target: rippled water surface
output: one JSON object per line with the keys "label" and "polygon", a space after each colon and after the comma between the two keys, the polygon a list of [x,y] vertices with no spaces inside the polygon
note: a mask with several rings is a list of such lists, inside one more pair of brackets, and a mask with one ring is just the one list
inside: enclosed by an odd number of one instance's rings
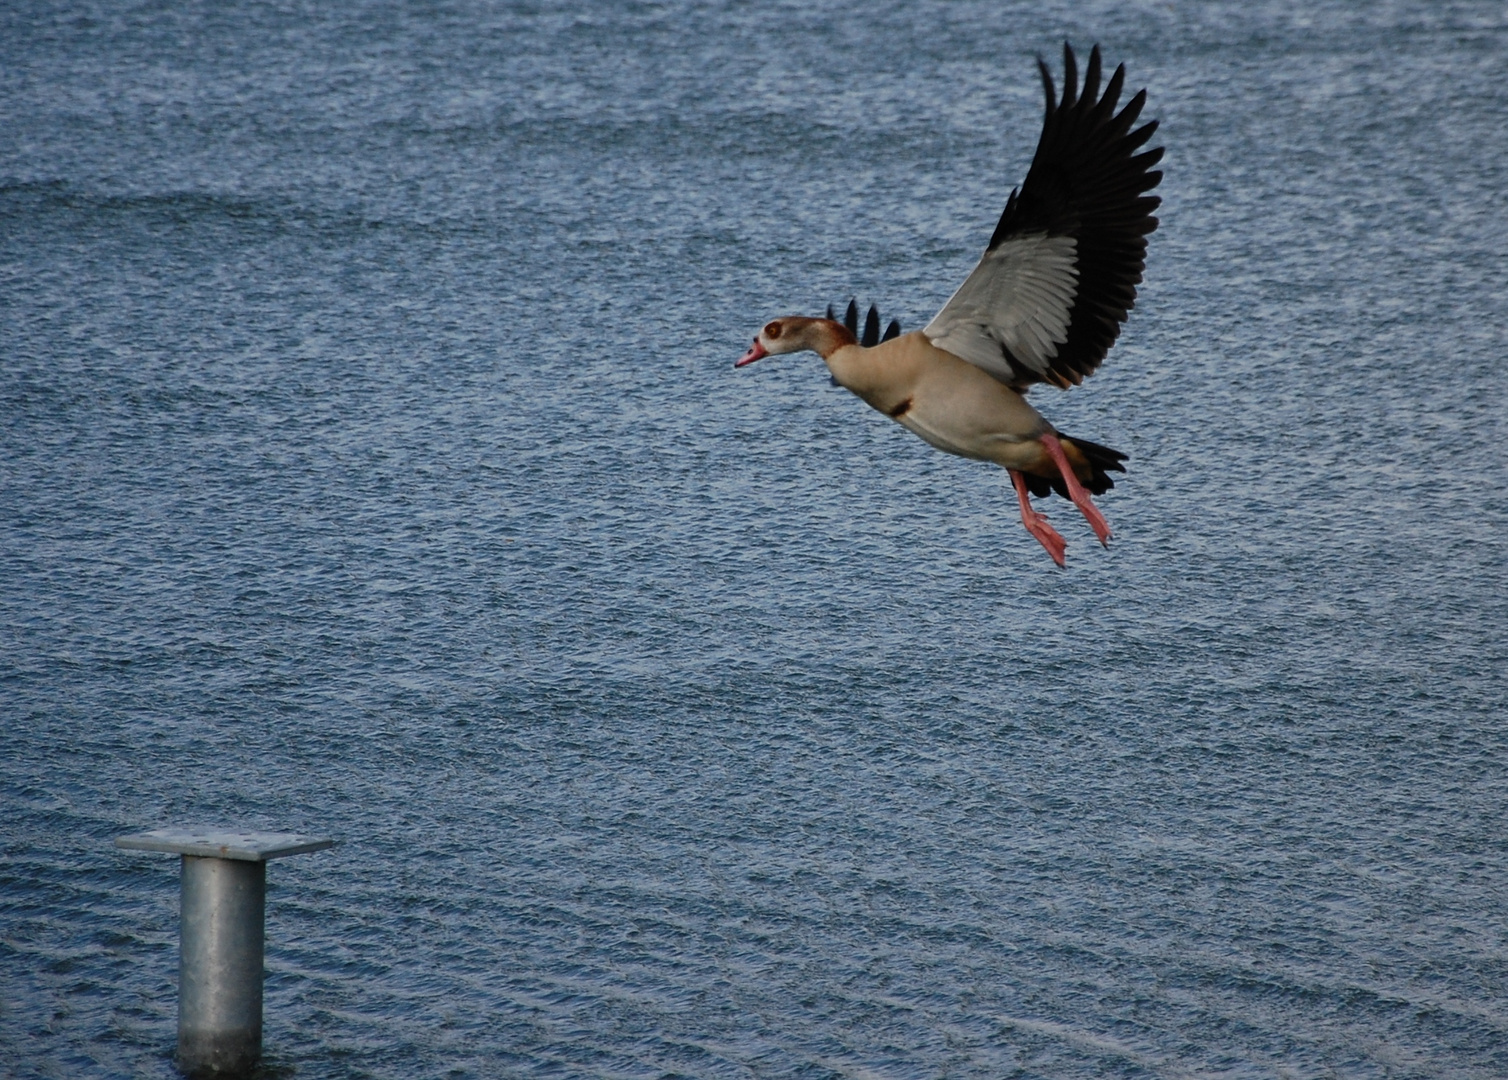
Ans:
{"label": "rippled water surface", "polygon": [[[1508,463],[1508,136],[1508,16],[1500,3],[313,4],[15,3],[0,12],[0,1074],[17,1077],[172,1077],[178,875],[174,859],[112,849],[124,831],[194,821],[333,834],[341,848],[272,864],[268,922],[267,1057],[273,1077],[1501,1077],[1508,1074]],[[939,454],[835,387],[810,355],[730,367],[762,320],[859,296],[916,329],[964,277],[1031,154],[1042,107],[1031,58],[1068,38],[1127,62],[1169,153],[1143,298],[1104,370],[1078,391],[1035,395],[1059,427],[1128,451],[1131,473],[1102,503],[1118,537],[1105,552],[1065,502],[1046,507],[1071,543],[1061,572],[1021,529],[1004,472]]]}

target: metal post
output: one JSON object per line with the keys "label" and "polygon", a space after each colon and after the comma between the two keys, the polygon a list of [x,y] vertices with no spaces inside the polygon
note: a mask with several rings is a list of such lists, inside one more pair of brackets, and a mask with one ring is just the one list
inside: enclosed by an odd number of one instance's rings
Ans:
{"label": "metal post", "polygon": [[260,1058],[262,1031],[265,876],[266,862],[183,855],[182,859],[178,1055],[181,1068],[187,1073],[232,1074],[249,1072]]}
{"label": "metal post", "polygon": [[180,1070],[192,1077],[236,1077],[250,1074],[261,1054],[266,860],[331,847],[334,840],[287,834],[234,832],[216,829],[176,828],[118,837],[116,847],[176,853],[182,855],[178,1059]]}

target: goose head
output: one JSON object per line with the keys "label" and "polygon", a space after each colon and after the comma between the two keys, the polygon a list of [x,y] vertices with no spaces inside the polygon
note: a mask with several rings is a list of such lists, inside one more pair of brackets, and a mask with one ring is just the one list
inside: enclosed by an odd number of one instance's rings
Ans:
{"label": "goose head", "polygon": [[791,316],[775,319],[765,324],[755,337],[749,350],[735,363],[735,367],[743,367],[766,356],[805,351],[815,351],[825,359],[840,347],[855,343],[854,335],[845,326],[833,320]]}

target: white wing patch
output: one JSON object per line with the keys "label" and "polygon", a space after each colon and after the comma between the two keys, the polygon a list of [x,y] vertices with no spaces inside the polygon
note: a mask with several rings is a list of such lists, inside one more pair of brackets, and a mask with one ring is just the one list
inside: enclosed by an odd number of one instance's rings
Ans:
{"label": "white wing patch", "polygon": [[989,251],[923,332],[935,345],[1006,381],[1015,377],[1001,349],[1004,345],[1018,362],[1038,374],[1046,376],[1060,345],[1065,343],[1078,283],[1075,237],[1038,234],[1013,237]]}

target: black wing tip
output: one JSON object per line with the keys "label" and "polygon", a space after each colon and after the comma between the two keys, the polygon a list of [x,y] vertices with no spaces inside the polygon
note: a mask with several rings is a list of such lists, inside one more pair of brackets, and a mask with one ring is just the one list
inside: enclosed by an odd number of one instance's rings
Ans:
{"label": "black wing tip", "polygon": [[1064,84],[1062,97],[1059,108],[1066,111],[1076,103],[1078,93],[1077,62],[1076,57],[1070,43],[1065,40],[1064,45]]}
{"label": "black wing tip", "polygon": [[1050,67],[1039,53],[1036,57],[1045,95],[1045,108],[1047,116],[1050,118],[1056,107],[1056,91]]}
{"label": "black wing tip", "polygon": [[[1102,105],[1108,100],[1112,105],[1119,98],[1126,76],[1126,62],[1118,63],[1101,93],[1100,87],[1104,64],[1102,50],[1098,43],[1091,46],[1082,84],[1078,78],[1078,55],[1066,39],[1063,46],[1064,85],[1060,96],[1057,91],[1051,67],[1039,52],[1035,56],[1047,101],[1049,113],[1069,109],[1077,105],[1086,110]],[[1135,105],[1137,110],[1144,104],[1146,91],[1142,90],[1127,106]]]}
{"label": "black wing tip", "polygon": [[1099,45],[1095,44],[1092,48],[1084,79],[1081,98],[1089,108],[1096,107],[1101,75],[1101,55]]}
{"label": "black wing tip", "polygon": [[[882,318],[877,305],[872,303],[863,321],[862,333],[860,332],[859,311],[856,299],[851,299],[845,312],[843,324],[863,347],[870,348],[899,336],[901,332],[901,325],[899,319],[892,319],[887,327],[881,332]],[[833,306],[829,304],[827,310],[827,319],[835,321]]]}

